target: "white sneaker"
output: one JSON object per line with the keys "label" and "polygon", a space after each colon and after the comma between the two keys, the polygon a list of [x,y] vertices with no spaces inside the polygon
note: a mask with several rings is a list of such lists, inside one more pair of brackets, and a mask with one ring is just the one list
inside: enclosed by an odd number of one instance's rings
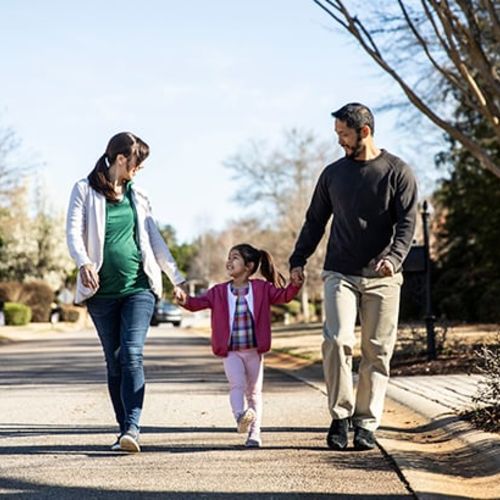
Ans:
{"label": "white sneaker", "polygon": [[239,415],[237,419],[237,429],[238,433],[246,433],[253,422],[255,421],[256,417],[255,411],[251,408],[247,408],[244,412]]}
{"label": "white sneaker", "polygon": [[118,435],[115,442],[112,446],[111,444],[110,450],[113,451],[121,451],[120,443],[121,435]]}
{"label": "white sneaker", "polygon": [[128,431],[123,434],[120,438],[119,442],[120,450],[130,452],[137,453],[141,451],[139,443],[139,436],[138,432]]}

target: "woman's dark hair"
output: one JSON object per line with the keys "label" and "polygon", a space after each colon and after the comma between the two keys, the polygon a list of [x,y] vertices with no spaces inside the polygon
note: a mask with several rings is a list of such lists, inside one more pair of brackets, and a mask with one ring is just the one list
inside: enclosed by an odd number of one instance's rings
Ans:
{"label": "woman's dark hair", "polygon": [[135,158],[138,166],[149,156],[149,147],[143,140],[131,133],[127,132],[122,132],[113,136],[108,143],[105,153],[99,158],[94,168],[88,176],[89,183],[92,188],[106,197],[107,200],[114,201],[118,199],[109,177],[109,169],[116,160],[117,156],[121,153],[129,161]]}
{"label": "woman's dark hair", "polygon": [[258,270],[260,264],[260,272],[266,280],[272,283],[277,287],[282,288],[286,285],[286,281],[283,275],[276,269],[272,256],[265,250],[260,250],[247,243],[243,243],[234,246],[230,249],[240,253],[246,265],[250,263],[254,264],[251,274],[253,274]]}
{"label": "woman's dark hair", "polygon": [[353,129],[359,132],[363,126],[370,126],[371,134],[374,135],[374,118],[372,113],[368,107],[360,103],[348,103],[338,110],[331,113],[333,117],[346,123],[348,127]]}

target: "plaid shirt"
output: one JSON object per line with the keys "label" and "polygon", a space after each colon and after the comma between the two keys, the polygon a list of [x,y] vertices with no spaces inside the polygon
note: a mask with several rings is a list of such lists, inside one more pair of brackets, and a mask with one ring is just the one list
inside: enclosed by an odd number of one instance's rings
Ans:
{"label": "plaid shirt", "polygon": [[241,289],[234,289],[231,283],[231,292],[237,297],[233,324],[232,329],[229,350],[238,351],[257,347],[254,330],[254,322],[245,296],[248,294],[249,286]]}

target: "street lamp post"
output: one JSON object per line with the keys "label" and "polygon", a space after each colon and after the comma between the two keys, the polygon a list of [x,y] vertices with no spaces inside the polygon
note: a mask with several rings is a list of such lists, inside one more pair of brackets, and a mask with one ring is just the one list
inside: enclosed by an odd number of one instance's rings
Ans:
{"label": "street lamp post", "polygon": [[425,320],[427,336],[427,352],[428,360],[435,360],[437,357],[434,326],[435,324],[435,317],[432,311],[431,288],[431,268],[428,221],[430,216],[426,199],[423,203],[422,217],[425,254]]}

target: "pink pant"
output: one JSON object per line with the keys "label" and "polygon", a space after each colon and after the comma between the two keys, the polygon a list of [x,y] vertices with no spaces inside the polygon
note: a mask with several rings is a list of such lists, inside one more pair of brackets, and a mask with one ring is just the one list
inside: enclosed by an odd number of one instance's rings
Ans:
{"label": "pink pant", "polygon": [[239,415],[245,410],[245,395],[249,407],[255,411],[256,415],[256,419],[250,429],[250,434],[255,434],[260,432],[261,421],[262,417],[262,396],[263,374],[263,355],[259,354],[255,348],[241,351],[230,351],[224,359],[224,368],[230,387],[230,402],[234,417],[237,419]]}

